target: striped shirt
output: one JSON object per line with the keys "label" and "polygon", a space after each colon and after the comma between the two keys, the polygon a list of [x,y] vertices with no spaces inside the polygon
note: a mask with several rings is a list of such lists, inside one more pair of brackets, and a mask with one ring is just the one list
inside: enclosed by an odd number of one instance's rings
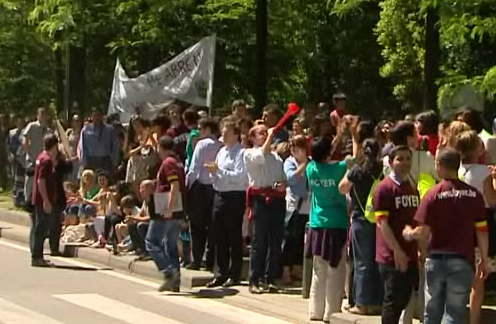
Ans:
{"label": "striped shirt", "polygon": [[273,186],[275,182],[282,182],[286,181],[286,178],[283,167],[283,162],[279,155],[275,152],[271,152],[268,156],[264,156],[262,149],[260,147],[254,148],[246,149],[244,155],[245,166],[248,174],[249,184],[250,186],[258,188],[268,188]]}

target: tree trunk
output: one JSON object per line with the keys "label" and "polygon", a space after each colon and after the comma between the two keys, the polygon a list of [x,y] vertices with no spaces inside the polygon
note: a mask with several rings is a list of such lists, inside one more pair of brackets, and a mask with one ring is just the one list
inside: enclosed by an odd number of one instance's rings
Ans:
{"label": "tree trunk", "polygon": [[[62,50],[59,46],[54,52],[55,62],[55,71],[56,93],[56,106],[57,114],[60,114],[64,109],[64,74],[63,55]],[[68,116],[63,116],[66,118]]]}
{"label": "tree trunk", "polygon": [[425,47],[424,68],[424,87],[423,110],[437,110],[437,88],[436,81],[439,74],[440,50],[440,38],[438,26],[439,20],[439,15],[438,8],[431,7],[427,10],[426,21]]}
{"label": "tree trunk", "polygon": [[67,67],[66,74],[65,108],[69,116],[75,109],[82,114],[86,109],[86,92],[87,88],[86,75],[86,50],[85,46],[76,46],[68,44],[67,48],[66,67]]}
{"label": "tree trunk", "polygon": [[256,72],[255,85],[255,115],[259,115],[266,104],[267,100],[267,78],[266,63],[267,49],[268,27],[268,0],[257,0],[256,15]]}

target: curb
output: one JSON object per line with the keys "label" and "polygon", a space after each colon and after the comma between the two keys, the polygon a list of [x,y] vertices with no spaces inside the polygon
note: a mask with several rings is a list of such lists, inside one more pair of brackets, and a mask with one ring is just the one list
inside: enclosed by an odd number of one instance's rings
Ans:
{"label": "curb", "polygon": [[[132,262],[135,257],[125,256],[115,256],[104,249],[93,249],[70,244],[66,244],[60,243],[60,250],[65,257],[72,258],[77,258],[127,273],[132,274],[156,281],[160,281],[164,278],[156,268],[153,262]],[[2,238],[20,243],[24,245],[29,245],[29,229],[31,222],[29,215],[23,212],[0,209],[0,220],[3,224],[0,225],[0,238]],[[187,289],[204,286],[213,279],[213,274],[206,272],[181,269],[181,286]],[[48,242],[45,240],[45,249],[49,249]]]}

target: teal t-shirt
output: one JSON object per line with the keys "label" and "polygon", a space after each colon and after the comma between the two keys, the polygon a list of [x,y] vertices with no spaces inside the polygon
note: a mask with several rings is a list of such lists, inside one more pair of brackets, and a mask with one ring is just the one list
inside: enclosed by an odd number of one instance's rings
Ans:
{"label": "teal t-shirt", "polygon": [[194,150],[193,143],[194,139],[198,138],[199,136],[199,130],[197,129],[192,129],[189,134],[189,135],[186,146],[186,167],[189,168]]}
{"label": "teal t-shirt", "polygon": [[312,161],[307,165],[306,172],[308,181],[311,191],[311,201],[310,224],[310,228],[341,228],[346,229],[348,226],[348,217],[347,212],[346,197],[338,192],[338,187],[339,183],[346,173],[347,166],[345,161],[330,163],[321,163]]}

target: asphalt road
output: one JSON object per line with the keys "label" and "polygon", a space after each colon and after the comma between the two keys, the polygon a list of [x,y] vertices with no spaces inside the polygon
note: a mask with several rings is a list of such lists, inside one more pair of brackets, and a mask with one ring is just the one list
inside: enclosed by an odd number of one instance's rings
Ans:
{"label": "asphalt road", "polygon": [[158,284],[109,270],[97,269],[93,266],[70,259],[54,258],[50,259],[59,267],[55,268],[31,268],[30,263],[30,256],[27,248],[0,239],[0,324],[58,324],[63,323],[80,324],[120,324],[124,323],[137,324],[184,324],[211,323],[288,324],[292,322],[217,301],[230,291],[209,295],[200,293],[159,294],[156,290]]}

